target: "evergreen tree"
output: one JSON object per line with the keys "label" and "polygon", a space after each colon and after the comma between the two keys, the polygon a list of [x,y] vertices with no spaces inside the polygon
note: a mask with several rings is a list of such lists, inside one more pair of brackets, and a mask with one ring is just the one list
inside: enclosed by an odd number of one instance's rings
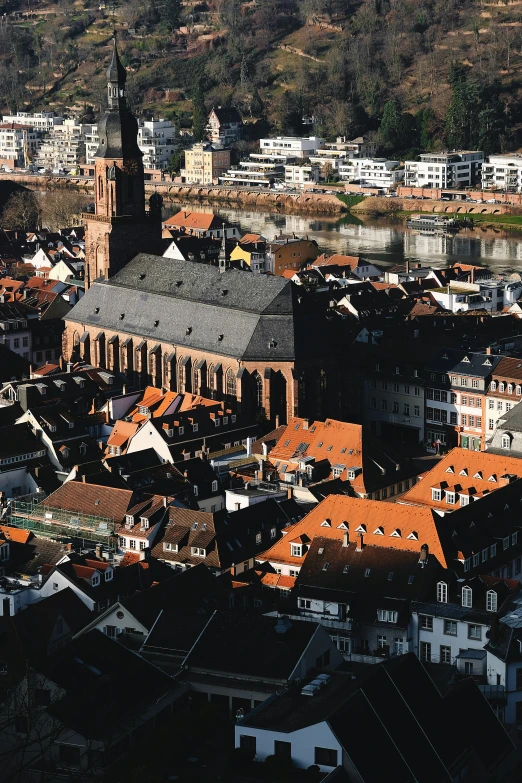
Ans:
{"label": "evergreen tree", "polygon": [[207,113],[204,101],[204,96],[201,81],[198,81],[192,100],[193,104],[192,129],[193,135],[195,141],[202,141],[206,135]]}
{"label": "evergreen tree", "polygon": [[398,102],[394,100],[390,100],[385,104],[379,130],[379,135],[383,146],[387,148],[397,148],[401,143],[401,132],[402,116]]}
{"label": "evergreen tree", "polygon": [[178,28],[180,23],[181,5],[180,0],[163,0],[161,7],[161,16],[168,30],[172,31]]}

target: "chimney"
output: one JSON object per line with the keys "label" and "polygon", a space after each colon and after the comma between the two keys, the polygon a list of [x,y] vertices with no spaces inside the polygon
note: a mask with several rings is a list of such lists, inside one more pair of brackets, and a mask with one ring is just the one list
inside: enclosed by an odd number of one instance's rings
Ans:
{"label": "chimney", "polygon": [[262,445],[262,454],[263,458],[267,457],[268,455],[268,444],[265,442],[263,442]]}
{"label": "chimney", "polygon": [[103,545],[101,544],[96,544],[95,550],[96,558],[98,559],[102,559],[103,547]]}
{"label": "chimney", "polygon": [[429,548],[427,544],[423,544],[421,547],[420,553],[419,562],[420,563],[424,566],[427,562],[429,554]]}
{"label": "chimney", "polygon": [[236,574],[236,568],[235,563],[232,563],[230,567],[230,572],[231,576],[235,576]]}
{"label": "chimney", "polygon": [[188,479],[188,470],[185,470],[183,473],[184,478],[187,479]]}
{"label": "chimney", "polygon": [[72,552],[73,550],[73,544],[74,543],[70,542],[65,545],[66,552]]}
{"label": "chimney", "polygon": [[344,549],[345,548],[349,546],[349,532],[347,531],[345,531],[343,535],[343,541],[342,545]]}
{"label": "chimney", "polygon": [[406,263],[405,270],[406,274],[409,274],[410,270],[410,261],[409,259],[410,258],[406,259]]}
{"label": "chimney", "polygon": [[417,269],[421,269],[422,268],[422,264],[423,263],[419,262],[417,264]]}
{"label": "chimney", "polygon": [[471,272],[471,283],[473,284],[475,281],[475,271],[474,267],[472,267]]}
{"label": "chimney", "polygon": [[280,424],[280,419],[279,414],[276,414],[275,419],[275,427],[276,429],[279,428]]}
{"label": "chimney", "polygon": [[363,532],[359,532],[357,537],[357,541],[356,552],[361,552],[363,548],[364,544]]}
{"label": "chimney", "polygon": [[306,419],[303,419],[303,430],[308,430],[309,428],[310,421],[308,418],[304,418]]}
{"label": "chimney", "polygon": [[73,372],[73,364],[70,360],[68,363],[67,361],[67,373],[69,373],[69,374]]}
{"label": "chimney", "polygon": [[487,355],[491,355],[492,354],[492,350],[491,346],[488,346],[486,349],[486,353]]}
{"label": "chimney", "polygon": [[126,384],[123,384],[122,389],[122,395],[126,395],[127,391],[126,388]]}
{"label": "chimney", "polygon": [[287,488],[287,498],[288,500],[292,499],[293,495],[293,489],[291,486]]}
{"label": "chimney", "polygon": [[253,441],[251,436],[248,436],[246,440],[246,447],[247,455],[248,457],[252,456],[252,445]]}
{"label": "chimney", "polygon": [[82,482],[82,483],[86,483],[86,474],[84,473],[81,478]]}

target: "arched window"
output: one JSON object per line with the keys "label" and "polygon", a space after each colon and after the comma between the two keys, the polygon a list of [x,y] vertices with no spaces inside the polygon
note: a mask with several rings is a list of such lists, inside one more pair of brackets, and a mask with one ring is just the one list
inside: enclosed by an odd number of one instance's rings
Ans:
{"label": "arched window", "polygon": [[491,590],[486,593],[486,608],[488,612],[497,612],[497,595],[495,591]]}
{"label": "arched window", "polygon": [[513,394],[514,385],[511,383],[509,383],[508,386],[508,392],[509,394]]}
{"label": "arched window", "polygon": [[501,444],[501,448],[508,450],[511,448],[511,436],[507,434],[503,434],[505,435],[502,435]]}
{"label": "arched window", "polygon": [[504,382],[500,382],[499,387],[499,392],[502,393],[505,391],[505,384]]}
{"label": "arched window", "polygon": [[229,368],[226,373],[226,397],[236,397],[236,378],[233,370]]}
{"label": "arched window", "polygon": [[259,410],[263,410],[263,384],[262,379],[258,372],[255,372],[252,376],[252,398],[255,407]]}
{"label": "arched window", "polygon": [[497,385],[496,381],[492,381],[490,385],[490,390],[492,391],[496,391]]}
{"label": "arched window", "polygon": [[462,590],[462,606],[468,608],[472,608],[472,590],[469,586],[465,586]]}
{"label": "arched window", "polygon": [[99,178],[99,197],[102,198],[103,198],[104,193],[103,182],[103,180],[101,176]]}
{"label": "arched window", "polygon": [[437,601],[443,603],[447,603],[447,598],[448,594],[447,587],[447,583],[443,582],[439,582],[437,585]]}

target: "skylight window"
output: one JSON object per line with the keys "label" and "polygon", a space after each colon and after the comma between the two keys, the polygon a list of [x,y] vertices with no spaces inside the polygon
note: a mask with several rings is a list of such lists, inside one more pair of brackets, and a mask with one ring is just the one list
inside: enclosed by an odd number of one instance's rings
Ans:
{"label": "skylight window", "polygon": [[389,572],[388,577],[388,581],[392,581],[393,580],[394,572]]}
{"label": "skylight window", "polygon": [[371,572],[371,569],[369,568],[368,567],[365,571],[365,577],[369,577]]}
{"label": "skylight window", "polygon": [[349,564],[346,564],[343,569],[343,574],[347,574],[349,571]]}

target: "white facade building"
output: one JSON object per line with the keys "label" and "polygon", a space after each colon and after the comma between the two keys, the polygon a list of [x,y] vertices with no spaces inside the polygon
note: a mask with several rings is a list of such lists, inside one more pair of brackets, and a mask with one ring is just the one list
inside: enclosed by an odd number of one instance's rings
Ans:
{"label": "white facade building", "polygon": [[482,170],[482,190],[499,190],[509,192],[522,193],[522,156],[519,152],[508,155],[491,155],[488,162],[483,163]]}
{"label": "white facade building", "polygon": [[37,113],[19,112],[14,115],[3,115],[2,121],[5,123],[11,123],[20,124],[31,127],[40,132],[48,132],[56,125],[60,125],[64,123],[64,118],[56,115],[52,112],[41,112]]}
{"label": "white facade building", "polygon": [[247,160],[240,161],[237,167],[229,169],[224,175],[219,177],[220,184],[233,185],[241,187],[249,187],[270,188],[274,183],[283,181],[285,177],[285,165],[289,160],[286,156],[278,155],[252,153]]}
{"label": "white facade building", "polygon": [[85,157],[85,134],[93,127],[80,124],[74,119],[65,119],[63,123],[54,125],[48,136],[40,146],[34,160],[35,165],[50,171],[61,169],[69,171],[78,167]]}
{"label": "white facade building", "polygon": [[168,165],[171,157],[174,153],[175,149],[175,126],[170,120],[164,119],[153,119],[151,120],[140,121],[138,129],[138,145],[143,154],[143,164],[145,169],[165,169]]}
{"label": "white facade building", "polygon": [[339,173],[342,180],[359,180],[361,187],[367,187],[380,188],[384,190],[395,189],[404,179],[405,174],[404,169],[399,168],[401,162],[397,160],[388,160],[384,158],[353,158],[350,163],[346,162],[339,167]]}
{"label": "white facade building", "polygon": [[13,123],[2,123],[0,126],[0,163],[8,167],[26,167],[36,151],[40,143],[38,134],[36,130],[30,126]]}
{"label": "white facade building", "polygon": [[285,175],[285,183],[288,185],[296,185],[302,187],[306,184],[311,183],[318,183],[320,178],[320,167],[316,165],[298,166],[300,165],[285,165],[284,169]]}
{"label": "white facade building", "polygon": [[260,139],[260,151],[265,154],[290,156],[300,158],[307,158],[316,153],[318,149],[324,147],[324,139],[316,137],[303,138],[295,137],[277,137],[275,138],[268,138]]}
{"label": "white facade building", "polygon": [[484,161],[484,153],[480,151],[461,151],[463,152],[422,154],[419,161],[405,161],[405,173],[404,182],[405,186],[416,187],[450,189],[457,189],[471,186],[480,181],[481,175],[481,168]]}

